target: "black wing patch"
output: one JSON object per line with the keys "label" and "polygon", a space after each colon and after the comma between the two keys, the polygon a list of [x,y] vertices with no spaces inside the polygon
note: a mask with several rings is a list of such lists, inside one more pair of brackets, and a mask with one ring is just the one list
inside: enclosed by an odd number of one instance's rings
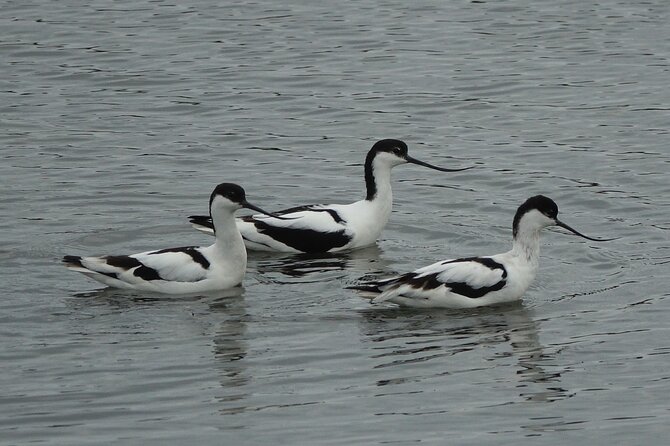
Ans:
{"label": "black wing patch", "polygon": [[210,263],[201,252],[194,247],[190,246],[186,247],[168,248],[151,252],[148,254],[151,255],[160,254],[170,252],[180,252],[184,253],[188,255],[197,263],[201,265],[205,269],[209,269]]}
{"label": "black wing patch", "polygon": [[157,280],[164,280],[159,274],[157,270],[154,269],[142,264],[141,266],[137,268],[133,271],[133,275],[134,275],[148,281]]}
{"label": "black wing patch", "polygon": [[352,239],[342,230],[331,232],[321,232],[309,229],[299,228],[295,228],[277,227],[269,225],[259,220],[252,220],[259,233],[266,235],[297,250],[307,253],[313,253],[326,252],[332,249],[346,245]]}
{"label": "black wing patch", "polygon": [[135,258],[123,255],[111,256],[112,255],[103,257],[107,263],[111,266],[120,268],[126,270],[139,266],[144,266],[141,262]]}
{"label": "black wing patch", "polygon": [[[150,281],[155,280],[163,280],[158,271],[145,265],[135,258],[123,255],[119,255],[115,256],[107,256],[103,257],[109,265],[127,270],[134,268],[133,275],[139,277],[144,280]],[[98,271],[95,272],[107,275],[114,278],[118,278],[118,275],[113,273],[105,273]]]}
{"label": "black wing patch", "polygon": [[[80,256],[75,256],[67,255],[61,260],[66,264],[70,266],[74,266],[83,268],[89,270],[81,263],[82,257]],[[90,271],[116,279],[119,277],[116,273],[96,271]]]}
{"label": "black wing patch", "polygon": [[428,290],[435,289],[443,285],[447,287],[454,293],[470,298],[480,298],[491,292],[502,289],[506,284],[507,272],[504,266],[492,259],[488,258],[473,257],[453,260],[443,262],[444,265],[452,263],[472,262],[476,262],[481,264],[492,270],[499,269],[502,271],[501,280],[490,286],[475,288],[465,282],[442,282],[436,277],[441,273],[436,273],[418,277],[413,273],[408,273],[398,278],[397,283],[405,283],[417,289],[421,289]]}
{"label": "black wing patch", "polygon": [[[135,258],[123,255],[102,256],[107,264],[127,271],[133,268],[137,268],[133,272],[134,275],[148,281],[153,280],[163,280],[155,269],[148,267]],[[118,273],[99,271],[90,269],[81,264],[81,256],[64,256],[63,262],[70,265],[77,266],[87,269],[95,273],[118,279]]]}
{"label": "black wing patch", "polygon": [[[253,216],[246,216],[241,218],[247,222],[253,223],[259,233],[266,235],[292,248],[305,253],[320,253],[327,252],[335,248],[342,247],[351,241],[351,237],[347,235],[344,229],[332,232],[322,232],[306,228],[277,227],[267,224],[262,220],[254,219]],[[327,212],[336,223],[341,223],[345,222],[338,212],[332,209],[322,208],[313,208],[314,204],[286,209],[276,213],[280,215],[285,215],[290,213],[307,211],[312,212]],[[251,242],[255,242],[253,240],[245,239]]]}

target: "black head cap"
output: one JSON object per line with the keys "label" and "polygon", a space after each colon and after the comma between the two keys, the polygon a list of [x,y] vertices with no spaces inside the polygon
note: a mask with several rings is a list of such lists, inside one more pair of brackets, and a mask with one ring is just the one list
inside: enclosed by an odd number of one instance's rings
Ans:
{"label": "black head cap", "polygon": [[377,185],[376,185],[373,173],[373,162],[378,153],[390,153],[400,158],[407,159],[408,149],[407,145],[403,141],[395,139],[384,139],[376,142],[369,151],[366,156],[364,168],[367,193],[366,200],[372,200],[375,196],[377,192]]}
{"label": "black head cap", "polygon": [[210,207],[215,197],[219,195],[233,202],[237,203],[242,204],[246,202],[246,195],[244,189],[240,186],[236,184],[232,183],[222,183],[217,185],[210,197],[209,203]]}
{"label": "black head cap", "polygon": [[551,199],[542,195],[536,195],[526,200],[518,209],[515,215],[513,223],[513,234],[516,235],[520,219],[527,213],[533,210],[537,210],[549,218],[555,220],[557,219],[558,211],[558,205]]}
{"label": "black head cap", "polygon": [[375,143],[371,149],[368,155],[373,156],[381,152],[386,152],[391,153],[403,159],[408,153],[408,148],[405,142],[395,139],[383,139]]}

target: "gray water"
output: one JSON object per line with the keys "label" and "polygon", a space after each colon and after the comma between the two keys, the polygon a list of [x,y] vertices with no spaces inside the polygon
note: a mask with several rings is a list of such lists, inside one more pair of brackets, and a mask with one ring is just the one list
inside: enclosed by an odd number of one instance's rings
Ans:
{"label": "gray water", "polygon": [[[17,2],[0,0],[0,184],[0,284],[0,444],[90,445],[95,444],[517,444],[667,444],[670,419],[670,295],[667,272],[670,261],[670,88],[670,7],[666,0],[541,1],[469,1],[231,2],[99,1]],[[377,246],[339,256],[310,257],[250,254],[244,291],[177,297],[107,289],[59,265],[62,254],[124,253],[212,241],[189,227],[185,216],[206,212],[209,193],[219,181],[239,182],[246,188],[249,200],[269,210],[316,202],[352,202],[363,197],[362,161],[369,147],[379,138],[403,138],[415,157],[445,167],[478,166],[474,170],[448,174],[409,165],[394,168],[394,213]],[[344,287],[362,278],[406,271],[445,258],[507,251],[513,212],[524,199],[540,192],[557,200],[563,220],[588,235],[621,239],[598,245],[553,229],[544,232],[539,275],[521,303],[472,311],[419,311],[372,305]]]}

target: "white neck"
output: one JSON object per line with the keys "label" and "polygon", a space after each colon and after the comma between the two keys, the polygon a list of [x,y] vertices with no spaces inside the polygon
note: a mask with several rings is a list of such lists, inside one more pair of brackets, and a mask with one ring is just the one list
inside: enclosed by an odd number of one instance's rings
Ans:
{"label": "white neck", "polygon": [[212,221],[215,229],[215,234],[216,240],[214,245],[216,250],[220,252],[225,252],[225,256],[236,262],[243,262],[246,268],[246,249],[241,235],[236,224],[234,214],[234,210],[214,206],[211,210]]}
{"label": "white neck", "polygon": [[372,169],[376,190],[376,194],[374,199],[388,200],[392,200],[391,177],[391,172],[392,166],[382,162],[375,162]]}
{"label": "white neck", "polygon": [[540,243],[540,234],[541,228],[535,227],[530,228],[521,226],[518,230],[513,239],[512,255],[518,257],[523,261],[536,268],[539,263]]}
{"label": "white neck", "polygon": [[[371,175],[371,179],[375,185],[367,184],[368,196],[366,200],[369,204],[376,217],[377,222],[383,227],[389,219],[391,213],[393,198],[391,184],[391,170],[393,166],[381,160],[374,160],[372,164]],[[371,187],[374,187],[374,195],[370,197]],[[366,179],[366,182],[370,183],[370,179]]]}

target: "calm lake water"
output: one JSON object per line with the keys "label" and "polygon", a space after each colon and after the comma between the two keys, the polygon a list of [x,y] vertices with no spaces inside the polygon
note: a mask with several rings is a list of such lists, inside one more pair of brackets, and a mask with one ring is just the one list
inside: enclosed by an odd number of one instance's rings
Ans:
{"label": "calm lake water", "polygon": [[[0,443],[4,445],[181,444],[461,444],[666,444],[670,429],[670,180],[670,45],[670,7],[666,0],[538,1],[455,1],[243,2],[87,1],[0,2],[0,180],[2,184],[0,232]],[[186,216],[205,212],[212,187],[222,181],[242,183],[251,201],[270,210],[316,202],[351,202],[363,197],[362,161],[373,142],[383,137],[405,139],[414,157],[445,167],[478,166],[463,173],[442,173],[407,164],[394,169],[394,214],[377,246],[339,256],[311,257],[251,254],[243,292],[177,297],[110,290],[60,266],[63,254],[124,253],[212,241],[189,227]],[[521,303],[472,311],[415,311],[372,305],[344,287],[362,278],[405,271],[448,257],[499,253],[510,247],[513,212],[524,199],[539,192],[556,199],[564,221],[590,236],[621,237],[612,243],[592,243],[557,230],[544,231],[539,275]]]}

